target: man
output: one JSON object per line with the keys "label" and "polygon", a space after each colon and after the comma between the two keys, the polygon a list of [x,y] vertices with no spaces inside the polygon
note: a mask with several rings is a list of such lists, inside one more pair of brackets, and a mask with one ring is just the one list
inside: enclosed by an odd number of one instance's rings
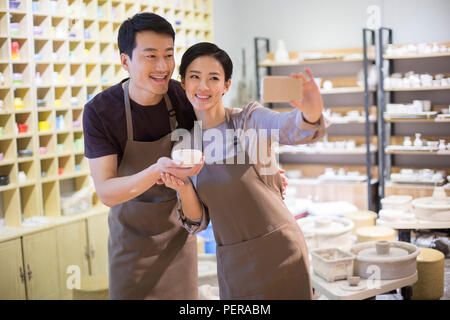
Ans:
{"label": "man", "polygon": [[177,221],[177,199],[175,191],[157,183],[162,172],[170,172],[179,177],[193,176],[199,172],[202,164],[189,169],[181,168],[169,159],[172,147],[170,133],[177,127],[192,129],[195,113],[179,83],[170,79],[175,68],[174,53],[174,30],[166,20],[154,13],[139,13],[124,22],[119,29],[118,44],[123,68],[130,73],[130,77],[98,94],[86,104],[83,116],[83,124],[85,140],[85,155],[88,159],[97,194],[103,203],[111,208],[109,216],[110,235],[108,244],[110,299],[198,299],[197,252],[196,237],[188,234]]}

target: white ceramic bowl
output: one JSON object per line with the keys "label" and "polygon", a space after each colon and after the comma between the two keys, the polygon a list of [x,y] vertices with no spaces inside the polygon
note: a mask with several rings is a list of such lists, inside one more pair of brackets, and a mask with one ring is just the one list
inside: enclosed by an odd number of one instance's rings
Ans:
{"label": "white ceramic bowl", "polygon": [[189,168],[201,163],[201,161],[203,153],[199,150],[191,149],[180,149],[176,150],[172,150],[172,159],[176,161],[182,161],[182,163],[181,167]]}

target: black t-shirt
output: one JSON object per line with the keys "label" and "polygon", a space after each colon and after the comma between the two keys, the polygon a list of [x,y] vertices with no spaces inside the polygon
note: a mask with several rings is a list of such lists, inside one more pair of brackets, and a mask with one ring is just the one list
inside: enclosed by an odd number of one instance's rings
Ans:
{"label": "black t-shirt", "polygon": [[[109,88],[98,94],[85,105],[83,115],[83,124],[85,151],[86,158],[95,158],[113,154],[118,154],[118,166],[122,158],[127,139],[126,119],[125,114],[124,93],[122,85],[126,78],[119,83]],[[151,106],[142,106],[138,104],[130,99],[133,128],[134,140],[138,141],[149,142],[155,141],[170,133],[170,123],[167,108],[163,98],[157,105]],[[191,129],[196,118],[191,104],[187,98],[179,82],[174,80],[169,80],[168,95],[175,111],[179,128]]]}

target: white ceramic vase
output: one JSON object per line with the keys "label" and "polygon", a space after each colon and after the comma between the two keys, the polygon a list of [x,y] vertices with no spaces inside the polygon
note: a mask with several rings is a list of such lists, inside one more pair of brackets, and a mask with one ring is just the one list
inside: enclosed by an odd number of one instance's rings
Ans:
{"label": "white ceramic vase", "polygon": [[403,146],[408,146],[408,147],[412,146],[412,142],[410,136],[409,138],[408,136],[404,138]]}
{"label": "white ceramic vase", "polygon": [[417,147],[422,147],[423,145],[423,141],[420,139],[421,135],[420,133],[415,133],[415,137],[416,137],[414,141],[414,146]]}

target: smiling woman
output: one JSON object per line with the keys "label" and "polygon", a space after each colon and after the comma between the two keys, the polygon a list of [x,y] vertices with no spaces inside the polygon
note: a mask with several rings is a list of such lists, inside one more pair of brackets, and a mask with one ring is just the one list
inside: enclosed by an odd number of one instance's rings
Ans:
{"label": "smiling woman", "polygon": [[[323,104],[319,90],[310,71],[306,69],[309,79],[303,74],[293,75],[303,80],[304,100],[290,103],[295,107],[291,112],[278,113],[263,107],[258,102],[251,102],[242,109],[224,107],[222,97],[229,89],[231,84],[232,62],[227,53],[212,43],[198,43],[187,50],[182,59],[180,69],[181,81],[203,130],[200,135],[194,134],[193,145],[201,146],[205,159],[205,164],[199,173],[190,179],[177,179],[165,173],[160,176],[165,184],[179,192],[179,221],[191,234],[205,229],[211,218],[217,247],[217,261],[220,299],[311,299],[312,295],[307,247],[301,230],[283,202],[282,195],[282,183],[272,146],[274,140],[283,144],[294,144],[311,143],[325,134],[325,123],[322,114]],[[270,157],[255,157],[255,150],[264,145]],[[318,120],[314,123],[308,123],[303,116]],[[258,134],[246,135],[254,129]],[[277,137],[272,136],[273,131],[280,132]],[[181,143],[173,147],[178,148]]]}

